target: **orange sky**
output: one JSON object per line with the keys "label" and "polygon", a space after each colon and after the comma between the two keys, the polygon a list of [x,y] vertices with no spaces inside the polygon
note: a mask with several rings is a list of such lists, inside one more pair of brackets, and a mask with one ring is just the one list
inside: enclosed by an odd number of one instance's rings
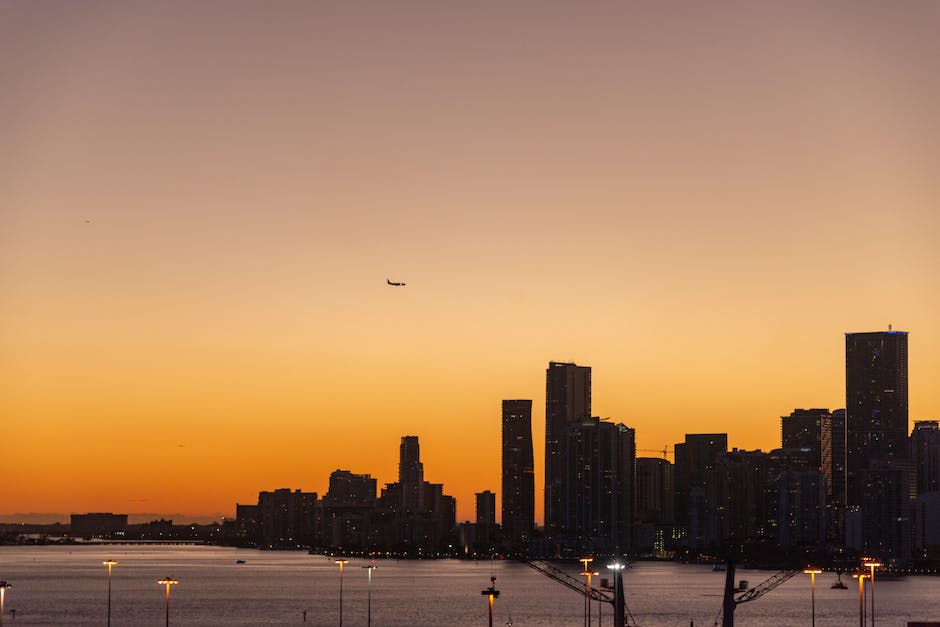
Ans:
{"label": "orange sky", "polygon": [[[844,331],[910,330],[910,419],[940,419],[940,82],[940,6],[932,2],[714,2],[643,3],[143,3],[0,3],[0,407],[0,513],[106,511],[233,515],[235,502],[253,502],[259,490],[289,487],[325,492],[329,472],[340,467],[394,481],[400,435],[419,434],[426,477],[457,497],[459,519],[473,517],[473,492],[499,489],[500,400],[533,398],[538,519],[541,515],[545,367],[550,359],[593,366],[594,412],[636,428],[639,449],[680,442],[685,432],[728,431],[730,446],[770,449],[779,445],[779,417],[797,407],[844,407]],[[407,281],[406,289],[385,287],[385,277]]]}

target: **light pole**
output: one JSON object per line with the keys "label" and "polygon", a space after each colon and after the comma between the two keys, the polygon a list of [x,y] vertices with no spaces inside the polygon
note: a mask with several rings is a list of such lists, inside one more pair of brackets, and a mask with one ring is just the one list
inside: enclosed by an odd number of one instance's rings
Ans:
{"label": "light pole", "polygon": [[880,567],[883,565],[872,558],[863,558],[863,566],[870,569],[870,581],[871,603],[871,621],[872,627],[875,625],[875,604],[874,595],[875,591],[874,580],[874,572],[876,567]]}
{"label": "light pole", "polygon": [[822,570],[809,568],[804,570],[803,569],[803,573],[811,575],[811,593],[812,621],[812,627],[815,627],[815,574],[821,574]]}
{"label": "light pole", "polygon": [[109,559],[101,563],[108,567],[108,593],[107,616],[107,623],[108,627],[110,627],[111,623],[111,588],[112,568],[119,563],[111,559]]}
{"label": "light pole", "polygon": [[496,576],[491,576],[490,580],[491,584],[489,588],[481,591],[481,594],[488,597],[489,617],[489,621],[488,623],[489,627],[493,627],[494,603],[494,599],[498,597],[500,593],[499,591],[495,589]]}
{"label": "light pole", "polygon": [[367,569],[368,577],[368,584],[367,627],[371,627],[371,593],[372,571],[378,567],[373,564],[361,567]]}
{"label": "light pole", "polygon": [[6,590],[12,588],[12,584],[5,581],[0,581],[0,627],[2,627],[3,622],[4,604],[4,599]]}
{"label": "light pole", "polygon": [[590,557],[580,558],[578,559],[583,565],[580,575],[588,577],[588,588],[585,589],[584,618],[584,623],[586,627],[589,627],[590,623],[590,594],[589,590],[590,586],[590,574],[588,571],[588,564],[594,560]]}
{"label": "light pole", "polygon": [[620,626],[624,621],[624,603],[622,597],[623,589],[620,577],[625,566],[618,562],[607,565],[607,568],[613,572],[614,578],[614,594],[615,598],[614,607],[614,624]]}
{"label": "light pole", "polygon": [[[591,577],[600,573],[587,570],[580,572],[580,575],[587,577],[587,594],[586,598],[587,612],[587,627],[591,627],[591,610],[590,597],[593,590],[591,582]],[[600,623],[600,615],[599,617],[599,625]]]}
{"label": "light pole", "polygon": [[339,565],[340,578],[339,601],[339,623],[340,627],[342,627],[343,623],[343,568],[346,563],[348,563],[348,560],[342,559],[338,559],[333,562]]}
{"label": "light pole", "polygon": [[853,578],[858,578],[859,584],[859,601],[860,623],[860,627],[865,627],[864,606],[864,579],[870,576],[863,573],[852,574]]}
{"label": "light pole", "polygon": [[166,625],[168,627],[169,625],[169,617],[170,589],[171,585],[175,585],[180,582],[172,577],[167,577],[163,579],[158,581],[158,584],[165,585],[165,603]]}

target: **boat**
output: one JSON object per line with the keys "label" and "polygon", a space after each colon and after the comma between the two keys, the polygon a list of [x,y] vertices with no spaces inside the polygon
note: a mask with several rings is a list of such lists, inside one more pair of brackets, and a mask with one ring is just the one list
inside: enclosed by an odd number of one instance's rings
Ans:
{"label": "boat", "polygon": [[712,565],[712,571],[715,572],[721,572],[725,571],[725,565],[718,562],[717,562]]}
{"label": "boat", "polygon": [[831,585],[831,589],[847,589],[846,584],[842,582],[841,577],[841,573],[837,573],[837,581]]}
{"label": "boat", "polygon": [[237,564],[244,564],[246,563],[245,560],[241,559],[238,559],[234,562]]}

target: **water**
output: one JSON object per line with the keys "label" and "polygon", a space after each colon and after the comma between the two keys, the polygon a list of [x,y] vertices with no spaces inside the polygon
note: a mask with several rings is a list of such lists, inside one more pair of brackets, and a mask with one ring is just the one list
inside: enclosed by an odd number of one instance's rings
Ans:
{"label": "water", "polygon": [[[108,569],[100,563],[109,557],[118,560],[112,579],[112,625],[156,626],[165,624],[164,588],[156,582],[167,575],[180,580],[171,590],[170,621],[172,625],[303,625],[303,610],[307,610],[307,626],[339,625],[339,569],[329,558],[299,552],[276,552],[200,546],[107,546],[0,547],[0,577],[15,585],[7,594],[4,626],[37,625],[105,625]],[[481,593],[494,575],[501,594],[495,604],[495,625],[506,625],[510,612],[515,626],[583,626],[583,597],[523,565],[507,562],[377,560],[372,589],[372,624],[378,627],[487,625],[487,600]],[[720,606],[725,575],[706,566],[638,562],[623,575],[627,604],[640,626],[711,626]],[[876,616],[879,626],[904,626],[908,620],[940,620],[940,577],[909,577],[898,581],[876,580]],[[740,606],[736,613],[737,625],[805,626],[810,624],[810,577],[801,574],[758,600]],[[816,577],[816,624],[820,627],[844,627],[858,624],[858,597],[854,579],[844,577],[849,590],[831,590],[835,576],[827,573]],[[367,588],[366,560],[351,559],[343,571],[343,622],[346,627],[366,626]],[[740,570],[738,577],[756,585],[774,572]],[[611,624],[612,607],[606,603],[602,609],[606,627]],[[597,625],[597,604],[591,609]]]}

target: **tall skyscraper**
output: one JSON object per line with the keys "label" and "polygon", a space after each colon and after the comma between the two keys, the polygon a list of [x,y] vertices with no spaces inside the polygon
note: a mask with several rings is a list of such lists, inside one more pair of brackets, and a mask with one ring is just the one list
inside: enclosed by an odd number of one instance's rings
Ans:
{"label": "tall skyscraper", "polygon": [[862,547],[867,551],[903,559],[910,556],[913,536],[913,499],[916,495],[914,471],[911,463],[908,436],[908,333],[890,330],[886,332],[846,333],[846,451],[849,506],[858,507],[860,514]]}
{"label": "tall skyscraper", "polygon": [[502,474],[501,499],[503,535],[512,551],[524,551],[531,539],[534,526],[535,498],[532,428],[531,426],[532,400],[502,400]]}
{"label": "tall skyscraper", "polygon": [[545,497],[544,507],[546,532],[551,538],[565,521],[567,491],[565,483],[568,475],[566,452],[567,431],[569,426],[591,418],[591,369],[571,363],[550,362],[546,374]]}
{"label": "tall skyscraper", "polygon": [[879,467],[909,460],[908,433],[908,333],[899,331],[846,333],[846,417],[849,505],[858,505],[863,491],[860,481],[860,472],[871,467]]}
{"label": "tall skyscraper", "polygon": [[402,499],[401,506],[405,512],[415,512],[424,510],[423,465],[420,461],[420,448],[417,436],[403,436],[401,440],[399,466],[399,481]]}
{"label": "tall skyscraper", "polygon": [[495,515],[496,505],[495,493],[487,490],[475,494],[476,498],[476,532],[478,545],[488,548],[492,546],[494,536],[496,527],[496,519]]}
{"label": "tall skyscraper", "polygon": [[831,495],[833,466],[832,425],[832,415],[828,409],[820,409],[796,409],[788,416],[781,417],[782,444],[783,449],[800,449],[809,451],[811,464],[823,475],[827,494]]}

